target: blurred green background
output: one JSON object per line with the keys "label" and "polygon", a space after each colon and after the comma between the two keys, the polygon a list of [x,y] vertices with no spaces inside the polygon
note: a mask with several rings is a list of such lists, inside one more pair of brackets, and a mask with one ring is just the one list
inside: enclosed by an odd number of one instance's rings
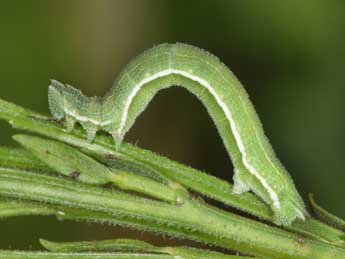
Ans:
{"label": "blurred green background", "polygon": [[[235,73],[245,86],[260,116],[266,132],[281,160],[290,172],[303,196],[312,191],[322,205],[339,216],[345,217],[345,158],[344,154],[345,136],[344,112],[345,82],[343,74],[345,63],[345,1],[269,1],[233,1],[207,0],[199,1],[161,0],[91,1],[84,0],[36,1],[1,0],[0,8],[0,97],[40,112],[47,113],[47,87],[51,78],[74,85],[89,95],[103,95],[110,87],[114,79],[121,69],[130,59],[149,47],[164,42],[185,42],[201,47],[217,55]],[[181,88],[171,88],[160,93],[138,120],[126,140],[231,181],[232,166],[214,126],[203,107],[196,98]],[[153,235],[111,227],[58,221],[54,218],[41,218],[32,217],[12,219],[0,222],[0,248],[39,248],[37,239],[41,237],[54,240],[86,240],[119,236],[128,237],[143,236],[147,240],[158,242]],[[10,137],[13,131],[7,124],[0,121],[0,145],[14,145]]]}

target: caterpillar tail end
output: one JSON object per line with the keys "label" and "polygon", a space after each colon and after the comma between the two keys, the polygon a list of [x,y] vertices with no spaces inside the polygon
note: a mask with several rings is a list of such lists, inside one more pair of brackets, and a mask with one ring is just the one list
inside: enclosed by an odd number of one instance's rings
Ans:
{"label": "caterpillar tail end", "polygon": [[281,203],[281,207],[279,208],[272,207],[274,214],[274,223],[278,225],[287,226],[291,225],[295,220],[300,220],[305,221],[308,216],[309,218],[309,215],[305,208],[303,204],[296,203],[289,201],[285,200],[287,201]]}
{"label": "caterpillar tail end", "polygon": [[295,220],[300,220],[304,221],[309,215],[305,208],[304,202],[299,195],[296,190],[291,193],[291,191],[284,190],[277,194],[275,201],[260,185],[256,184],[255,178],[253,180],[253,175],[249,174],[241,168],[237,167],[233,178],[234,184],[232,192],[235,194],[240,194],[248,191],[252,191],[259,197],[268,205],[269,205],[273,213],[273,222],[277,225],[284,226],[288,226],[292,224]]}

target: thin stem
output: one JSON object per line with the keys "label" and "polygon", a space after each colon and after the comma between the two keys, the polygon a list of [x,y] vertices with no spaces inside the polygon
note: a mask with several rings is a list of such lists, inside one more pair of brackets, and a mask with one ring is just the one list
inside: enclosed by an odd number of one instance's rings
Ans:
{"label": "thin stem", "polygon": [[317,217],[321,220],[326,222],[326,223],[331,225],[344,231],[345,231],[345,221],[334,215],[329,212],[318,205],[315,200],[313,194],[309,194],[309,198],[311,203],[312,208]]}
{"label": "thin stem", "polygon": [[44,216],[50,215],[54,215],[56,211],[48,206],[45,206],[41,204],[35,204],[24,202],[9,200],[0,200],[0,219],[3,218],[13,217],[18,216],[39,215]]}
{"label": "thin stem", "polygon": [[68,253],[58,253],[44,252],[12,251],[0,250],[0,259],[72,259],[70,258],[77,259],[93,259],[97,258],[108,259],[174,259],[174,256],[169,255],[165,254],[158,254],[136,253],[72,253],[74,254]]}
{"label": "thin stem", "polygon": [[156,253],[169,254],[178,258],[186,258],[191,259],[195,258],[200,259],[206,258],[208,259],[212,258],[215,259],[255,259],[252,257],[245,257],[233,255],[228,255],[223,253],[212,251],[205,249],[201,249],[179,246],[168,247],[164,247],[154,246],[148,243],[141,241],[130,239],[114,239],[112,240],[93,241],[75,242],[64,242],[58,243],[45,240],[40,240],[41,244],[50,251],[55,252],[112,252],[116,251],[125,252],[137,252]]}

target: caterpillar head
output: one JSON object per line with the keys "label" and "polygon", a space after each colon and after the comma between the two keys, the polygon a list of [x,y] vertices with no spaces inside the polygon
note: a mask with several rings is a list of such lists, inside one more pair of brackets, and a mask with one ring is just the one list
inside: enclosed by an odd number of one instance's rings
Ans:
{"label": "caterpillar head", "polygon": [[51,112],[53,116],[59,120],[65,118],[66,121],[67,131],[71,131],[73,129],[76,122],[79,122],[86,131],[88,143],[92,141],[97,131],[101,129],[102,121],[101,122],[102,114],[102,100],[97,97],[88,97],[83,95],[81,91],[69,85],[62,84],[55,80],[52,80],[48,90],[49,107]]}
{"label": "caterpillar head", "polygon": [[69,85],[62,84],[55,80],[52,80],[49,86],[48,91],[48,95],[49,107],[52,114],[55,118],[60,119],[64,118],[64,116],[67,120],[69,116],[75,117],[78,115],[83,116],[89,112],[90,110],[89,106],[91,106],[90,103],[89,98],[83,95],[81,91]]}
{"label": "caterpillar head", "polygon": [[64,113],[64,98],[65,86],[57,81],[55,80],[51,80],[51,84],[49,85],[48,92],[48,98],[49,108],[53,116],[54,117],[59,120],[63,118],[65,114]]}

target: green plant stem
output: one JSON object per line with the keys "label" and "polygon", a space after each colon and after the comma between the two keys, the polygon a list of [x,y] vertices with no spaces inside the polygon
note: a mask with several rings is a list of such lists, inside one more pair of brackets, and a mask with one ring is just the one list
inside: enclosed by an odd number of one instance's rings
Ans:
{"label": "green plant stem", "polygon": [[55,209],[39,204],[32,204],[25,202],[16,201],[10,200],[0,200],[0,219],[5,218],[17,216],[38,215],[46,216],[49,215],[54,215],[56,211]]}
{"label": "green plant stem", "polygon": [[244,253],[270,258],[301,259],[311,258],[316,259],[330,258],[339,259],[345,257],[345,250],[319,242],[305,239],[303,244],[299,243],[299,236],[270,226],[228,213],[223,212],[219,210],[191,200],[178,205],[173,205],[140,198],[127,194],[105,190],[73,181],[50,176],[36,174],[23,171],[8,169],[0,169],[0,194],[9,197],[20,198],[95,211],[104,212],[113,215],[124,215],[160,225],[175,225],[177,229],[185,229],[206,234],[213,238],[203,241],[229,249],[235,249]]}
{"label": "green plant stem", "polygon": [[45,164],[41,162],[29,152],[28,151],[21,148],[13,148],[0,146],[0,166],[5,167],[18,168],[22,169],[26,169],[44,172],[51,172],[51,169]]}
{"label": "green plant stem", "polygon": [[[85,151],[101,158],[105,157],[113,157],[120,160],[150,168],[163,177],[179,183],[190,189],[222,202],[227,205],[234,207],[258,217],[273,222],[273,215],[269,208],[257,197],[250,193],[246,193],[239,195],[232,194],[232,185],[225,181],[170,160],[146,150],[141,149],[126,143],[122,143],[120,150],[115,150],[114,146],[110,138],[102,136],[98,136],[93,144],[85,142],[85,136],[82,130],[76,129],[72,133],[68,133],[60,124],[52,122],[48,118],[8,102],[0,100],[0,118],[7,120],[16,128],[27,130],[47,136],[78,147]],[[297,221],[292,224],[288,229],[323,241],[335,244],[340,246],[344,246],[344,233],[313,219],[310,219],[305,222]]]}
{"label": "green plant stem", "polygon": [[212,236],[195,231],[190,233],[187,229],[178,229],[175,225],[161,226],[161,225],[135,218],[122,214],[118,214],[114,216],[108,213],[79,209],[63,206],[59,206],[48,204],[43,206],[38,202],[12,200],[2,202],[1,205],[5,213],[2,213],[0,218],[5,218],[17,216],[32,215],[55,215],[60,220],[83,221],[91,223],[105,224],[115,226],[119,226],[144,231],[149,231],[161,235],[166,235],[180,239],[188,236],[189,239],[196,241],[202,241],[206,243],[207,241],[212,239]]}
{"label": "green plant stem", "polygon": [[176,258],[201,259],[211,259],[209,258],[218,259],[253,259],[253,257],[245,257],[233,255],[228,255],[218,252],[212,251],[205,249],[200,249],[181,246],[168,247],[164,247],[154,246],[148,243],[141,241],[129,239],[115,239],[111,240],[94,241],[74,242],[64,242],[58,243],[45,240],[40,240],[40,242],[44,247],[50,251],[55,252],[113,252],[117,251],[124,252],[137,252],[155,253],[170,254]]}
{"label": "green plant stem", "polygon": [[76,253],[72,254],[68,253],[58,253],[44,252],[12,251],[0,250],[0,259],[93,259],[97,258],[108,259],[174,259],[174,256],[169,255],[165,254],[157,254],[135,253],[137,254],[129,253]]}
{"label": "green plant stem", "polygon": [[345,231],[345,221],[330,213],[318,205],[315,200],[313,194],[309,194],[309,198],[311,203],[312,208],[317,217],[321,220],[326,222],[326,223],[331,225],[344,231]]}
{"label": "green plant stem", "polygon": [[42,239],[40,239],[40,242],[43,247],[52,252],[114,252],[118,251],[125,252],[142,252],[161,253],[163,247],[157,247],[143,241],[130,239],[117,239],[97,241],[68,242],[54,242]]}

